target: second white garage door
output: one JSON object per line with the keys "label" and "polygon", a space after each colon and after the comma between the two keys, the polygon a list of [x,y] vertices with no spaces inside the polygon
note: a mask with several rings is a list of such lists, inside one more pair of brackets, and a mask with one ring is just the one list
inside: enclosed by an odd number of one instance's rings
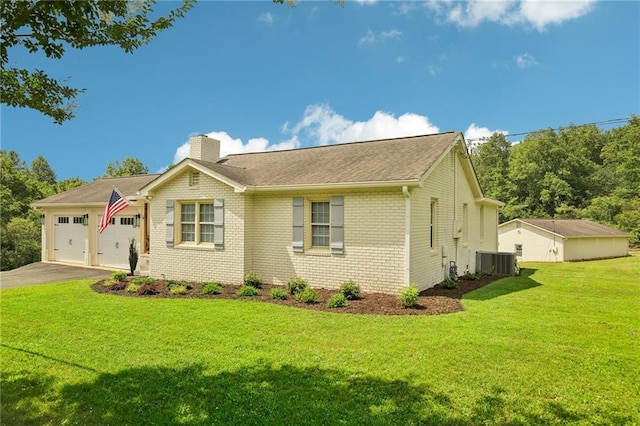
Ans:
{"label": "second white garage door", "polygon": [[[134,227],[135,219],[131,216],[117,216],[112,218],[110,224],[98,237],[98,264],[101,266],[129,270],[129,247],[131,240],[136,239],[136,232],[137,228]],[[135,245],[138,246],[137,240]]]}

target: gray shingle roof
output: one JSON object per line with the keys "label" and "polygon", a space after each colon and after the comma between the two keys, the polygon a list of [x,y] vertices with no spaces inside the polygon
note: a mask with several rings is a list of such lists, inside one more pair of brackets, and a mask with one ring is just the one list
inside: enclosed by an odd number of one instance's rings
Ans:
{"label": "gray shingle roof", "polygon": [[284,186],[347,183],[388,182],[420,179],[461,134],[457,131],[430,135],[339,144],[290,150],[243,154],[228,155],[216,163],[198,161],[199,163],[244,185],[261,186]]}
{"label": "gray shingle roof", "polygon": [[147,174],[145,175],[140,175],[99,179],[87,184],[46,198],[32,204],[36,207],[53,204],[64,205],[72,205],[74,204],[83,205],[95,203],[102,204],[106,203],[114,186],[124,197],[134,197],[139,189],[161,175],[155,174]]}
{"label": "gray shingle roof", "polygon": [[627,233],[587,220],[579,219],[516,219],[523,222],[546,230],[568,238],[575,237],[619,236],[628,236]]}

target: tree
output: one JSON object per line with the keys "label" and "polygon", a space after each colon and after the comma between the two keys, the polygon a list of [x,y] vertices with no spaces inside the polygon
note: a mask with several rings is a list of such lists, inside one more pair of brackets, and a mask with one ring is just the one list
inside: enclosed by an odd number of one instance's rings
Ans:
{"label": "tree", "polygon": [[112,177],[129,176],[143,174],[148,174],[148,168],[140,160],[136,158],[126,157],[121,164],[116,160],[108,164],[105,174],[101,177]]}
{"label": "tree", "polygon": [[485,195],[492,198],[501,199],[506,196],[508,183],[507,177],[509,166],[509,160],[511,144],[502,133],[494,133],[487,142],[480,145],[471,157],[482,189]]}
{"label": "tree", "polygon": [[41,232],[40,223],[32,218],[13,217],[7,225],[0,228],[2,233],[0,247],[0,270],[10,270],[37,261],[41,260],[41,243],[40,245]]}
{"label": "tree", "polygon": [[35,176],[39,181],[45,182],[51,185],[56,185],[56,174],[51,168],[49,164],[43,156],[40,155],[32,161],[31,169]]}
{"label": "tree", "polygon": [[31,53],[42,51],[48,58],[60,59],[68,47],[79,49],[102,45],[118,46],[129,53],[146,44],[160,32],[172,26],[175,20],[182,17],[194,5],[194,0],[183,0],[182,5],[170,11],[167,16],[161,16],[153,20],[155,0],[119,1],[74,1],[70,0],[48,1],[29,0],[25,1],[0,1],[0,81],[2,93],[1,103],[14,107],[25,107],[37,110],[50,117],[58,124],[74,117],[76,109],[76,96],[85,90],[68,86],[62,81],[54,79],[41,70],[30,70],[8,66],[10,49],[21,46]]}
{"label": "tree", "polygon": [[66,179],[62,181],[57,182],[56,187],[56,193],[60,193],[74,188],[78,187],[87,183],[82,179],[78,177],[72,177]]}

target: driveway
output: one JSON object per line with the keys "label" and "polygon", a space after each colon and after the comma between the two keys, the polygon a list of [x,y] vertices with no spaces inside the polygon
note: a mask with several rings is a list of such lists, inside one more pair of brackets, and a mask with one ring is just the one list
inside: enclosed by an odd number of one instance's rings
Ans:
{"label": "driveway", "polygon": [[0,287],[1,289],[23,286],[84,279],[104,279],[110,277],[112,271],[110,270],[67,265],[54,263],[48,263],[36,262],[13,270],[0,272]]}

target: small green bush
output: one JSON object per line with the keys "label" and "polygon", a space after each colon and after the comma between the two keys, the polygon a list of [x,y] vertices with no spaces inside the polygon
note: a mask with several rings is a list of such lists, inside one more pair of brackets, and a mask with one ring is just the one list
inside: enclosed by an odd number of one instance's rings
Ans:
{"label": "small green bush", "polygon": [[127,272],[123,271],[113,271],[111,275],[111,279],[117,282],[125,280],[127,276]]}
{"label": "small green bush", "polygon": [[349,304],[348,303],[347,299],[343,293],[338,293],[333,295],[328,299],[327,303],[327,307],[330,308],[336,308],[345,307]]}
{"label": "small green bush", "polygon": [[286,300],[288,296],[287,297],[287,293],[284,289],[280,288],[274,288],[270,290],[269,294],[272,299]]}
{"label": "small green bush", "polygon": [[169,289],[170,293],[174,295],[183,295],[187,294],[187,287],[183,285],[175,285]]}
{"label": "small green bush", "polygon": [[416,306],[419,296],[419,292],[415,283],[411,283],[409,286],[402,288],[400,292],[397,297],[401,303],[403,307],[408,308],[412,308]]}
{"label": "small green bush", "polygon": [[182,280],[168,280],[167,282],[167,286],[169,290],[170,290],[175,287],[184,287],[187,289],[192,289],[192,286],[188,283]]}
{"label": "small green bush", "polygon": [[441,283],[441,287],[445,289],[454,289],[458,288],[458,282],[448,279]]}
{"label": "small green bush", "polygon": [[249,285],[243,285],[237,292],[236,294],[241,297],[248,296],[255,296],[259,294],[258,290],[254,287]]}
{"label": "small green bush", "polygon": [[205,282],[207,283],[203,283],[202,295],[203,294],[220,294],[222,291],[223,286],[221,283],[217,282]]}
{"label": "small green bush", "polygon": [[460,278],[465,280],[474,281],[479,279],[478,275],[472,273],[468,271],[466,271]]}
{"label": "small green bush", "polygon": [[130,293],[134,293],[138,292],[138,290],[140,286],[136,284],[132,283],[131,283],[126,287],[126,291]]}
{"label": "small green bush", "polygon": [[262,284],[262,279],[258,274],[253,271],[249,271],[244,274],[243,279],[243,285],[248,286],[256,288],[256,289],[261,288]]}
{"label": "small green bush", "polygon": [[360,287],[358,283],[351,279],[341,283],[339,290],[341,294],[343,294],[346,299],[350,300],[354,300],[358,298],[360,293]]}
{"label": "small green bush", "polygon": [[300,276],[294,278],[290,278],[287,283],[287,287],[290,294],[295,295],[307,289],[309,285],[307,280],[305,280]]}
{"label": "small green bush", "polygon": [[310,304],[311,303],[317,303],[319,300],[319,296],[318,292],[313,289],[307,286],[305,289],[295,294],[295,299],[299,302]]}
{"label": "small green bush", "polygon": [[140,285],[148,284],[152,284],[155,283],[155,279],[150,277],[139,277],[132,280],[132,283]]}

